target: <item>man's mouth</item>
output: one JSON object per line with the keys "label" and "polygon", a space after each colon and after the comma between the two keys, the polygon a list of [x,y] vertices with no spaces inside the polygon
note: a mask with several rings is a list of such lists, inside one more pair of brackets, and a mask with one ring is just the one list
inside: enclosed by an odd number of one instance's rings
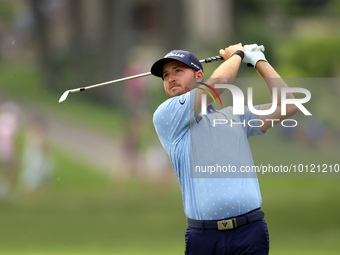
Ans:
{"label": "man's mouth", "polygon": [[170,90],[172,90],[173,88],[180,87],[180,85],[178,84],[176,84],[172,86],[171,85]]}

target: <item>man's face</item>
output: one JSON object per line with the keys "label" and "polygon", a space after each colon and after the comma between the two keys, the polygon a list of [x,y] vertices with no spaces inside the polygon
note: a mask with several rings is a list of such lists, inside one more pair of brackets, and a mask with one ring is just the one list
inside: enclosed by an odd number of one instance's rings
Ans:
{"label": "man's face", "polygon": [[203,75],[202,71],[197,71],[178,61],[172,61],[165,64],[163,68],[163,80],[165,92],[169,98],[176,96],[178,96],[190,91],[190,79],[195,78],[202,78],[199,76]]}

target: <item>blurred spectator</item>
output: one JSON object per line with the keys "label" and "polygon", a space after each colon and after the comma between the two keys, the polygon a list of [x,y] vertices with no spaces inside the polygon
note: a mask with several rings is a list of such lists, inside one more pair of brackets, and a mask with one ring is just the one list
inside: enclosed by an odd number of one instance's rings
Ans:
{"label": "blurred spectator", "polygon": [[10,197],[17,178],[17,169],[15,153],[15,142],[17,134],[18,127],[18,123],[19,107],[13,102],[6,102],[1,105],[0,110],[0,196],[6,198]]}
{"label": "blurred spectator", "polygon": [[[134,79],[126,81],[124,85],[126,102],[129,113],[134,115],[139,114],[145,111],[146,105],[146,82],[147,82],[146,78],[136,78],[138,79]],[[132,63],[128,65],[124,73],[124,77],[126,77],[139,74],[146,72],[144,66],[137,62],[132,62]]]}
{"label": "blurred spectator", "polygon": [[305,132],[309,142],[313,144],[315,144],[319,142],[322,138],[323,137],[325,128],[323,122],[316,116],[312,116],[310,119],[309,117],[306,124],[306,128]]}
{"label": "blurred spectator", "polygon": [[133,177],[137,174],[139,168],[140,156],[140,141],[139,143],[140,135],[140,123],[141,125],[140,119],[136,115],[135,121],[128,121],[124,130],[122,144],[121,149],[122,147],[122,155],[121,157],[124,165],[123,166],[124,175],[128,177],[128,178]]}
{"label": "blurred spectator", "polygon": [[[125,130],[124,128],[123,141],[122,147],[123,149],[123,153],[122,157],[124,162],[124,167],[130,177],[135,176],[139,168],[140,156],[140,140],[142,135],[141,128],[144,122],[143,119],[146,109],[146,84],[147,80],[144,76],[144,78],[140,78],[129,80],[124,83],[124,88],[125,98],[127,113],[127,122]],[[136,49],[136,53],[132,55],[132,56],[128,62],[126,69],[124,73],[124,77],[140,74],[146,72],[145,67],[137,60],[140,59],[138,51]]]}
{"label": "blurred spectator", "polygon": [[22,163],[22,172],[20,176],[20,180],[22,185],[24,189],[28,191],[32,191],[40,187],[44,184],[51,178],[53,171],[53,167],[49,153],[47,140],[46,133],[46,127],[44,122],[39,119],[34,119],[28,126],[26,131]]}

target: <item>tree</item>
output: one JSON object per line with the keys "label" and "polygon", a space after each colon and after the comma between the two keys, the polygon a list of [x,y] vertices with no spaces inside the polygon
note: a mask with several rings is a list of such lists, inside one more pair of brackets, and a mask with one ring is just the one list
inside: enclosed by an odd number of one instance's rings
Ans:
{"label": "tree", "polygon": [[48,23],[45,16],[43,12],[43,8],[44,0],[31,0],[31,5],[32,11],[35,23],[35,33],[37,40],[37,46],[39,50],[37,50],[38,54],[38,61],[40,66],[43,73],[44,83],[47,89],[52,90],[52,91],[56,90],[56,75],[53,60],[53,54],[48,34]]}

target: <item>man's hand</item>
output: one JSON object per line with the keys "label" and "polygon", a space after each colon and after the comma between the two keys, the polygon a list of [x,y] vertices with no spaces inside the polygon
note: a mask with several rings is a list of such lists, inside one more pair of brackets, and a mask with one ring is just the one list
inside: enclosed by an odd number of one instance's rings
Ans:
{"label": "man's hand", "polygon": [[244,48],[245,52],[245,56],[243,60],[244,63],[246,63],[251,66],[256,67],[256,63],[261,60],[267,62],[264,53],[259,50],[259,46],[256,44],[251,44],[249,45],[245,45]]}
{"label": "man's hand", "polygon": [[221,49],[219,52],[220,56],[224,58],[226,60],[227,60],[238,50],[240,50],[244,52],[245,50],[242,45],[238,44],[234,44],[236,45],[232,45],[224,49],[225,50]]}

